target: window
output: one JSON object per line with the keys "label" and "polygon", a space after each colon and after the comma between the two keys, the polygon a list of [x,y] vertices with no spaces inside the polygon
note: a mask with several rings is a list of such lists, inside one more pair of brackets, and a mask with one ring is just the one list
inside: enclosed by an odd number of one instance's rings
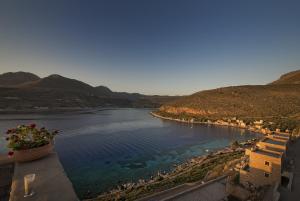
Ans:
{"label": "window", "polygon": [[270,166],[270,162],[269,161],[265,161],[265,165],[268,166]]}
{"label": "window", "polygon": [[264,175],[264,176],[268,178],[270,174],[265,172]]}

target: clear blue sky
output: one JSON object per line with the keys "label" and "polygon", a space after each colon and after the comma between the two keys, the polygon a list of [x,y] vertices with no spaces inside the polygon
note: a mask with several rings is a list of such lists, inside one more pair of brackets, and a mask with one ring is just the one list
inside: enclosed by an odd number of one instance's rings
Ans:
{"label": "clear blue sky", "polygon": [[237,0],[209,0],[205,1],[197,0],[96,0],[83,1],[45,0],[0,0],[0,73],[11,71],[29,71],[43,77],[54,73],[84,81],[94,86],[105,85],[115,91],[138,92],[148,94],[189,94],[200,90],[232,85],[251,84],[265,84],[275,79],[284,72],[300,69],[300,1],[253,0],[249,1]]}

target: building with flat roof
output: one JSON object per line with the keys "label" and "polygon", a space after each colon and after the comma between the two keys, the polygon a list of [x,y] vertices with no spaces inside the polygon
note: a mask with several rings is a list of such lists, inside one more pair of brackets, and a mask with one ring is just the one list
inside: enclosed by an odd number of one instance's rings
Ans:
{"label": "building with flat roof", "polygon": [[278,152],[265,149],[255,148],[250,149],[246,149],[246,153],[249,157],[249,165],[245,168],[240,170],[240,183],[246,186],[250,184],[256,186],[271,185],[277,182],[281,182],[281,171],[283,160],[283,152]]}
{"label": "building with flat roof", "polygon": [[280,133],[276,133],[268,135],[269,138],[272,138],[282,140],[289,141],[290,139],[290,135],[288,134],[284,134],[282,133],[278,134]]}
{"label": "building with flat roof", "polygon": [[247,185],[251,183],[256,186],[273,185],[278,182],[281,183],[281,175],[285,156],[289,139],[288,135],[284,134],[275,134],[273,135],[269,135],[256,143],[256,146],[250,149],[246,149],[245,153],[249,158],[249,163],[247,167],[240,170],[240,183]]}
{"label": "building with flat roof", "polygon": [[269,149],[276,148],[274,149],[283,150],[281,151],[286,152],[287,148],[287,140],[272,138],[271,139],[268,135],[268,137],[264,138],[255,145],[261,149]]}
{"label": "building with flat roof", "polygon": [[[277,185],[281,185],[281,181],[284,176],[283,170],[287,147],[289,142],[290,136],[287,134],[278,133],[269,135],[256,143],[256,146],[245,150],[245,155],[248,156],[248,164],[247,159],[243,162],[240,170],[239,171],[239,184],[233,184],[229,182],[227,183],[228,188],[226,189],[228,194],[234,196],[238,196],[240,199],[245,200],[244,197],[250,193],[251,193],[253,189],[252,186],[259,187],[268,185],[272,186]],[[244,193],[246,189],[248,194]]]}

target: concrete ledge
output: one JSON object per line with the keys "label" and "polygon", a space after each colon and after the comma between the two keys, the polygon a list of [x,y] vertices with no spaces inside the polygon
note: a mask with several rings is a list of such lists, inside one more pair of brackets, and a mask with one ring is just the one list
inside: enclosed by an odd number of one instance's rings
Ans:
{"label": "concrete ledge", "polygon": [[[178,198],[185,195],[197,190],[202,189],[200,188],[205,188],[205,187],[217,182],[219,182],[227,177],[227,175],[225,175],[209,181],[205,183],[194,186],[191,188],[183,191],[179,193],[166,198],[161,200],[162,201],[169,201],[173,199]],[[225,192],[224,193],[225,195]]]}
{"label": "concrete ledge", "polygon": [[169,201],[176,198],[184,195],[196,190],[203,188],[212,184],[216,182],[219,182],[227,177],[227,175],[224,175],[209,181],[205,183],[202,183],[202,181],[200,181],[193,183],[185,183],[166,190],[149,195],[138,199],[135,201]]}
{"label": "concrete ledge", "polygon": [[[38,160],[26,163],[16,163],[15,168],[11,189],[10,197],[10,201],[60,201],[58,200],[67,201],[77,201],[79,200],[76,195],[71,182],[70,182],[65,173],[61,164],[60,163],[56,153],[52,153],[45,158]],[[34,193],[36,194],[31,197],[24,198],[24,181],[23,179],[26,174],[30,174],[35,172],[36,176],[33,186]]]}

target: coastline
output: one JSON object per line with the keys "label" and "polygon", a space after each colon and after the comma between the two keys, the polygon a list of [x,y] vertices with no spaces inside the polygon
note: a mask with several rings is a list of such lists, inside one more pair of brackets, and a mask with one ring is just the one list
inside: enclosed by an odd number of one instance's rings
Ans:
{"label": "coastline", "polygon": [[[169,190],[180,188],[185,188],[186,185],[191,186],[199,184],[199,183],[204,184],[217,178],[228,175],[231,170],[235,168],[235,166],[243,160],[245,148],[251,147],[259,139],[265,135],[257,130],[252,130],[248,128],[231,125],[223,125],[218,123],[212,122],[188,121],[180,119],[176,119],[159,115],[150,110],[149,114],[157,118],[181,123],[198,124],[218,126],[224,126],[248,130],[260,134],[261,136],[238,143],[237,147],[234,145],[229,145],[219,149],[211,151],[206,154],[193,157],[179,164],[174,165],[172,170],[163,173],[159,172],[148,180],[140,179],[136,182],[124,183],[109,191],[101,193],[96,197],[83,199],[86,201],[110,201],[112,198],[128,200],[143,200]],[[191,172],[198,172],[198,174],[192,175]],[[211,166],[207,167],[207,164],[214,164]],[[199,176],[199,172],[201,172],[201,176]],[[188,179],[184,178],[188,176]]]}
{"label": "coastline", "polygon": [[208,153],[204,155],[197,156],[189,159],[187,161],[177,165],[174,165],[174,169],[169,172],[163,173],[158,172],[157,175],[152,176],[150,180],[139,180],[136,182],[122,184],[108,192],[104,192],[96,197],[83,199],[85,201],[107,201],[116,199],[133,200],[139,199],[143,200],[149,196],[159,194],[170,189],[179,188],[184,188],[186,185],[190,187],[194,185],[206,183],[221,176],[224,176],[230,173],[231,169],[242,160],[244,153],[244,148],[250,146],[257,140],[253,139],[240,144],[239,147],[233,148],[229,146]]}
{"label": "coastline", "polygon": [[216,126],[231,127],[235,128],[244,129],[253,132],[265,135],[267,133],[265,133],[258,129],[254,129],[249,127],[249,126],[244,127],[236,125],[228,124],[223,124],[215,122],[207,122],[193,121],[189,121],[181,119],[176,119],[169,117],[165,117],[155,113],[153,110],[152,112],[148,113],[157,118],[159,118],[165,120],[173,121],[182,123],[195,124],[212,125]]}
{"label": "coastline", "polygon": [[[252,145],[257,141],[257,137],[244,142],[240,142],[238,148],[233,148],[229,145],[223,148],[212,151],[206,154],[193,157],[179,164],[174,165],[171,171],[162,173],[158,171],[157,175],[153,175],[149,180],[140,179],[135,182],[125,183],[121,184],[115,188],[107,192],[103,192],[96,197],[86,198],[83,200],[88,201],[107,201],[111,198],[118,198],[123,197],[127,200],[144,199],[144,197],[151,196],[154,194],[160,193],[168,189],[172,188],[176,188],[181,186],[190,185],[201,182],[208,182],[216,177],[215,173],[218,172],[216,168],[229,163],[229,164],[233,161],[240,161],[244,153],[244,148]],[[160,116],[152,111],[149,112],[152,116],[166,120],[174,121],[184,123],[192,123],[199,124],[208,125],[225,126],[220,124],[214,123],[210,123],[194,121],[195,122],[185,121],[180,119],[176,119]],[[241,157],[236,158],[232,158],[225,160],[223,164],[218,164],[207,171],[205,164],[209,163],[212,160],[223,160],[223,154],[233,155],[237,154]],[[195,171],[203,171],[202,174],[203,177],[199,177],[199,175],[189,176],[191,178],[182,181],[182,177],[189,173]],[[223,176],[227,174],[223,172],[221,173],[217,173],[217,176]],[[247,129],[242,127],[230,126],[233,127],[243,129]],[[138,189],[144,189],[141,193]],[[260,132],[250,130],[250,131],[258,133]],[[174,180],[177,182],[172,182],[169,180]]]}

